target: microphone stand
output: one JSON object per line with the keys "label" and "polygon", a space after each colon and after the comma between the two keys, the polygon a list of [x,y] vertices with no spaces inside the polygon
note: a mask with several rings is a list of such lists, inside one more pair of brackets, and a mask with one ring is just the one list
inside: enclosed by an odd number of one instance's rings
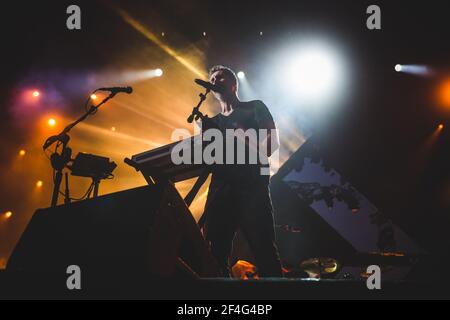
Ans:
{"label": "microphone stand", "polygon": [[[207,168],[202,170],[202,172],[199,177],[196,181],[194,185],[188,193],[184,199],[185,203],[189,207],[192,203],[201,187],[206,181],[210,173],[210,169]],[[206,99],[207,96],[211,89],[206,89],[206,91],[204,94],[202,93],[199,94],[200,100],[196,107],[194,107],[192,112],[190,116],[188,117],[187,122],[192,123],[194,119],[197,120],[201,119],[203,123],[207,121],[208,116],[203,114],[199,109],[202,104]]]}
{"label": "microphone stand", "polygon": [[[58,200],[64,169],[71,160],[72,149],[67,146],[71,138],[68,134],[72,128],[73,128],[79,123],[85,120],[89,116],[94,114],[98,111],[99,107],[115,96],[118,92],[112,92],[96,106],[92,105],[82,116],[72,123],[65,127],[63,131],[57,135],[49,137],[45,142],[43,146],[44,151],[52,145],[53,143],[58,142],[54,152],[51,156],[50,159],[52,167],[55,171],[53,192],[52,196],[51,207],[56,207]],[[68,179],[66,183],[65,203],[69,201]],[[58,155],[58,148],[61,143],[62,145],[62,151]],[[87,98],[86,105],[89,100],[91,98]],[[93,93],[97,91],[96,89]]]}
{"label": "microphone stand", "polygon": [[199,94],[200,100],[196,107],[193,108],[191,115],[187,118],[187,122],[191,124],[194,120],[198,121],[196,120],[207,118],[208,116],[203,115],[203,113],[199,111],[199,109],[202,104],[206,99],[207,96],[210,91],[210,89],[206,89],[206,91],[204,94],[202,93]]}

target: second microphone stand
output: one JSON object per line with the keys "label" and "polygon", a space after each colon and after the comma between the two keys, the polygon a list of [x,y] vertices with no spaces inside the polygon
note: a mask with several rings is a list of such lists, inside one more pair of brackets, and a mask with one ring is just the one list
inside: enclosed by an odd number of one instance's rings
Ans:
{"label": "second microphone stand", "polygon": [[[50,159],[52,167],[55,171],[53,192],[52,196],[51,205],[53,208],[57,205],[63,173],[64,169],[71,160],[72,150],[68,146],[70,139],[69,133],[71,129],[81,122],[85,120],[87,117],[96,113],[99,107],[115,96],[117,92],[112,92],[96,106],[92,105],[81,117],[72,123],[65,127],[63,131],[57,135],[52,136],[47,139],[43,146],[44,151],[56,142],[58,142],[55,151],[51,156]],[[58,148],[62,143],[62,148],[61,153],[58,153]],[[66,190],[66,203],[68,200],[68,190]],[[86,103],[89,101],[89,97]],[[68,182],[66,182],[67,187]]]}

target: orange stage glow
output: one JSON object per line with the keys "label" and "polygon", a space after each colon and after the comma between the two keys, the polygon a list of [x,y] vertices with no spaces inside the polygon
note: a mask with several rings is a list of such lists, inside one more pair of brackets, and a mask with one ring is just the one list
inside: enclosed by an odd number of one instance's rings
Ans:
{"label": "orange stage glow", "polygon": [[439,130],[443,130],[444,129],[444,125],[443,124],[439,124],[438,128]]}
{"label": "orange stage glow", "polygon": [[89,97],[93,100],[96,100],[97,99],[97,95],[93,94]]}
{"label": "orange stage glow", "polygon": [[19,155],[21,156],[25,156],[26,152],[23,148],[22,150],[19,151]]}
{"label": "orange stage glow", "polygon": [[8,211],[4,213],[4,215],[6,219],[10,219],[12,217],[13,213],[10,211]]}
{"label": "orange stage glow", "polygon": [[37,180],[36,186],[37,188],[41,188],[43,185],[43,181],[39,180],[38,182]]}
{"label": "orange stage glow", "polygon": [[438,92],[439,104],[449,110],[450,110],[450,79],[448,79],[444,81],[439,88]]}
{"label": "orange stage glow", "polygon": [[157,45],[167,54],[172,57],[193,73],[198,77],[205,78],[207,75],[205,69],[200,67],[195,61],[184,56],[159,39],[151,30],[124,10],[117,8],[116,10],[119,15],[123,18],[123,20],[149,40]]}
{"label": "orange stage glow", "polygon": [[49,120],[48,118],[47,124],[52,127],[54,127],[56,124],[56,120],[54,118],[50,118]]}

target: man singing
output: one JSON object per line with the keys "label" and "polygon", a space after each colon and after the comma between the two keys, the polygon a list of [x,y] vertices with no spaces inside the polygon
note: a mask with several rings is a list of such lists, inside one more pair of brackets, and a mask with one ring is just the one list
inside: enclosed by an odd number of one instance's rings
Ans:
{"label": "man singing", "polygon": [[[254,256],[259,275],[263,277],[282,277],[282,271],[275,241],[274,225],[272,211],[272,206],[268,188],[269,182],[269,174],[262,174],[262,163],[250,164],[246,162],[246,164],[219,164],[214,167],[204,214],[204,233],[206,241],[210,243],[212,252],[218,261],[223,275],[229,277],[229,257],[231,253],[233,239],[237,230],[241,230],[248,242]],[[209,77],[211,83],[221,88],[220,92],[214,92],[215,97],[219,101],[222,112],[207,121],[223,132],[227,129],[256,130],[267,129],[267,141],[277,141],[279,137],[273,137],[275,126],[273,119],[268,109],[263,102],[258,100],[246,102],[240,101],[237,94],[238,90],[238,81],[234,72],[229,68],[222,66],[215,66],[210,70]],[[268,142],[264,147],[266,157],[270,155],[279,147]],[[246,152],[251,152],[251,147],[247,144]],[[240,151],[235,149],[234,157]]]}

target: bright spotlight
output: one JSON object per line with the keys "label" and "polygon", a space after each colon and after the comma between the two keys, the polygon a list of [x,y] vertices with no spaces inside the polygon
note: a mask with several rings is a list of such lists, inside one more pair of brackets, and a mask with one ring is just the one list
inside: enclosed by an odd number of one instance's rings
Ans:
{"label": "bright spotlight", "polygon": [[160,77],[163,75],[163,70],[159,68],[155,70],[155,76]]}
{"label": "bright spotlight", "polygon": [[395,65],[395,71],[405,73],[407,73],[420,76],[430,76],[434,74],[433,70],[429,67],[425,65],[412,65],[399,64]]}
{"label": "bright spotlight", "polygon": [[97,95],[93,94],[92,93],[90,97],[92,100],[96,100],[97,99]]}
{"label": "bright spotlight", "polygon": [[39,180],[38,182],[37,180],[36,186],[37,188],[41,188],[43,185],[43,181]]}
{"label": "bright spotlight", "polygon": [[111,131],[115,132],[116,131],[116,127],[111,127]]}
{"label": "bright spotlight", "polygon": [[237,74],[237,77],[240,79],[244,79],[245,77],[245,73],[243,71],[239,71]]}
{"label": "bright spotlight", "polygon": [[32,95],[34,95],[32,96],[36,98],[40,96],[40,92],[36,90],[34,91],[33,91]]}
{"label": "bright spotlight", "polygon": [[23,149],[19,151],[19,155],[21,156],[25,156],[26,152],[27,151]]}
{"label": "bright spotlight", "polygon": [[289,57],[285,66],[285,71],[283,79],[289,91],[289,94],[305,102],[323,102],[325,97],[330,97],[336,91],[338,85],[342,80],[342,76],[340,73],[340,65],[341,63],[332,50],[326,47],[317,45],[311,45],[301,48],[299,48],[297,52]]}
{"label": "bright spotlight", "polygon": [[444,129],[444,125],[443,124],[439,124],[438,129],[439,130],[443,130]]}
{"label": "bright spotlight", "polygon": [[47,122],[49,126],[54,127],[56,124],[56,120],[53,118],[49,118]]}
{"label": "bright spotlight", "polygon": [[[132,84],[137,82],[144,81],[157,77],[161,77],[163,75],[163,71],[160,67],[155,69],[148,69],[133,71],[126,71],[120,74],[115,75],[113,74],[110,76],[113,77],[119,81],[119,82]],[[107,80],[106,77],[105,80]]]}
{"label": "bright spotlight", "polygon": [[6,219],[10,219],[12,217],[13,213],[10,211],[8,211],[4,213],[4,215]]}

